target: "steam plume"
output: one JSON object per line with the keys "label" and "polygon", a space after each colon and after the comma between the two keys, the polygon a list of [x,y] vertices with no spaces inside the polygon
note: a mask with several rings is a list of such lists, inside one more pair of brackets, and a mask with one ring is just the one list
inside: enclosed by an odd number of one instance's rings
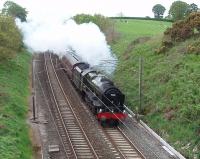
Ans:
{"label": "steam plume", "polygon": [[[64,22],[62,20],[46,21],[38,22],[32,21],[25,23],[21,23],[18,19],[16,22],[18,26],[22,31],[24,35],[24,42],[31,51],[36,52],[42,52],[50,50],[57,54],[61,56],[65,54],[67,49],[72,48],[77,54],[77,55],[81,57],[83,61],[88,62],[92,66],[101,65],[102,61],[107,60],[116,61],[115,56],[111,53],[110,48],[106,41],[104,34],[100,30],[96,24],[90,23],[86,23],[78,25],[71,19]],[[114,68],[110,68],[110,67],[105,69],[113,72]]]}

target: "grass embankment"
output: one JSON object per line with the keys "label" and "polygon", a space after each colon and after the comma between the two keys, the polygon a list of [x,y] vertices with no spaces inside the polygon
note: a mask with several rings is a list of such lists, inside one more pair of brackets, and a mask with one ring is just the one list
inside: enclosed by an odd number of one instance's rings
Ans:
{"label": "grass embankment", "polygon": [[142,56],[144,60],[143,83],[143,114],[145,114],[143,120],[168,142],[172,145],[187,158],[193,158],[196,154],[200,158],[200,98],[200,56],[187,53],[187,46],[195,41],[200,40],[200,38],[194,38],[181,43],[179,43],[165,54],[158,55],[154,51],[160,46],[162,38],[162,34],[166,27],[171,25],[171,23],[154,21],[138,20],[128,20],[128,23],[117,21],[117,30],[121,33],[121,37],[118,42],[112,44],[112,48],[119,58],[119,63],[115,75],[115,81],[120,87],[126,95],[126,103],[131,109],[135,111],[139,104],[138,97],[138,80],[139,72],[138,74],[139,57]]}
{"label": "grass embankment", "polygon": [[20,53],[16,57],[8,61],[4,61],[0,63],[0,158],[5,159],[29,159],[32,155],[31,144],[28,131],[28,127],[26,122],[26,118],[28,107],[28,96],[30,95],[29,88],[29,71],[31,60],[31,55],[26,52]]}

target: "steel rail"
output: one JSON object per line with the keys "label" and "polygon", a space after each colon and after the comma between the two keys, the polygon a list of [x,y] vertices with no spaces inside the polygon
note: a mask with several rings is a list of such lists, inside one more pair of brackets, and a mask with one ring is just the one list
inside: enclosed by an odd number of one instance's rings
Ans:
{"label": "steel rail", "polygon": [[120,127],[118,127],[116,128],[120,131],[118,132],[122,132],[121,133],[124,137],[132,146],[138,153],[141,157],[141,158],[146,159],[146,158],[142,153],[135,145],[128,137],[123,131]]}
{"label": "steel rail", "polygon": [[147,159],[144,156],[128,138],[128,137],[124,135],[118,127],[114,128],[104,128],[103,130],[107,137],[111,142],[120,155],[120,158],[129,159]]}
{"label": "steel rail", "polygon": [[[68,133],[67,129],[61,114],[58,103],[55,96],[52,84],[51,82],[49,73],[47,64],[47,60],[45,56],[45,52],[44,54],[45,63],[45,67],[48,79],[49,84],[51,89],[51,93],[52,93],[55,104],[60,118],[60,120],[62,124],[65,131],[67,137],[69,141],[70,147],[71,145],[72,153],[73,153],[75,158],[77,158],[76,154],[73,148],[73,146]],[[59,129],[59,133],[62,138],[61,139],[63,143],[63,137],[65,136],[62,136],[63,134],[62,135]],[[58,125],[57,126],[58,128]]]}
{"label": "steel rail", "polygon": [[[54,75],[62,93],[63,97],[67,103],[65,103],[69,108],[69,109],[73,115],[73,117],[69,114],[68,113],[69,119],[68,121],[73,120],[75,119],[77,124],[74,123],[69,123],[66,122],[66,115],[65,118],[62,112],[61,108],[59,108],[59,102],[57,102],[57,109],[59,109],[60,115],[61,116],[63,121],[66,128],[66,132],[68,132],[69,140],[70,140],[70,144],[73,150],[76,155],[77,158],[82,156],[81,155],[80,153],[83,151],[90,151],[84,155],[86,155],[90,154],[92,158],[98,158],[98,157],[88,138],[75,113],[70,102],[65,93],[60,82],[56,72],[54,66],[52,59],[51,54],[49,56],[49,60],[51,64],[52,68],[52,70],[54,73]],[[78,138],[83,142],[81,146],[81,143],[80,142],[78,143],[74,143],[77,142],[76,140],[80,141],[76,138]],[[84,145],[86,141],[87,144],[86,148]],[[70,136],[70,132],[71,130],[71,134]],[[76,135],[75,137],[72,135]],[[71,128],[70,125],[70,124],[71,124]],[[85,156],[88,157],[90,156]],[[66,111],[65,113],[67,113]],[[81,135],[80,133],[81,131]],[[78,145],[79,143],[80,145]],[[77,147],[79,146],[79,148]],[[76,146],[76,150],[75,148]],[[55,98],[56,100],[56,97]],[[77,128],[76,126],[77,125]]]}

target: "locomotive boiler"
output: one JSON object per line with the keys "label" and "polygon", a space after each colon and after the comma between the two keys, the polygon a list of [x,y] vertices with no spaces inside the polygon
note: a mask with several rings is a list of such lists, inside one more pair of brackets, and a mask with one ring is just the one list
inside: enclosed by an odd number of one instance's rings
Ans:
{"label": "locomotive boiler", "polygon": [[65,56],[62,57],[62,64],[70,78],[72,82],[80,93],[82,97],[90,108],[93,113],[102,124],[109,122],[111,122],[115,124],[116,125],[127,117],[127,115],[125,112],[124,103],[125,97],[123,93],[114,85],[114,83],[103,74],[98,71],[94,69],[87,63],[82,61],[77,55],[72,52],[67,52]]}

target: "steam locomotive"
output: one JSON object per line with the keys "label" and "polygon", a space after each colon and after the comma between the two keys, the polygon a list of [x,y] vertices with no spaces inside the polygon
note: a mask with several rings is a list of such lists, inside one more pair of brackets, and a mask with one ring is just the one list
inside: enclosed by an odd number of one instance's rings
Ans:
{"label": "steam locomotive", "polygon": [[77,55],[72,52],[68,51],[66,55],[62,57],[62,64],[66,71],[72,82],[80,93],[83,99],[84,99],[94,115],[96,115],[97,118],[101,123],[103,125],[107,124],[108,122],[114,124],[114,125],[118,125],[120,121],[124,120],[127,116],[125,112],[124,103],[125,97],[123,93],[117,88],[111,80],[110,80],[104,75],[98,71],[94,69],[87,63],[82,61]]}

